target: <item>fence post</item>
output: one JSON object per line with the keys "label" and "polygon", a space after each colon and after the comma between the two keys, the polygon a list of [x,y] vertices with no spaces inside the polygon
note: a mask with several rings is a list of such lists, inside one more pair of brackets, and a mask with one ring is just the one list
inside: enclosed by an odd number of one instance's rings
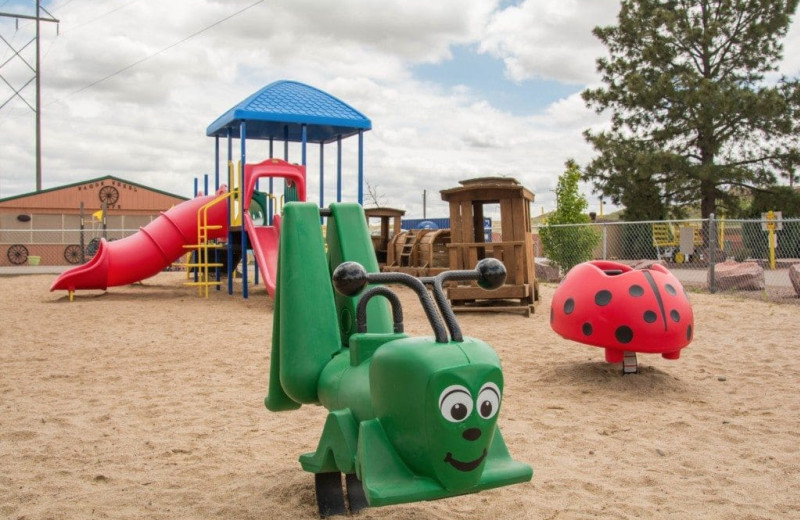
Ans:
{"label": "fence post", "polygon": [[603,260],[607,260],[607,225],[603,222],[602,229],[602,233],[603,253]]}
{"label": "fence post", "polygon": [[709,245],[708,249],[709,255],[708,263],[709,267],[709,290],[712,294],[716,291],[715,274],[715,266],[717,243],[715,213],[710,213],[709,218],[708,235],[707,240]]}
{"label": "fence post", "polygon": [[81,264],[86,263],[85,252],[85,246],[86,248],[85,239],[85,223],[84,206],[84,202],[80,202],[80,238],[79,242],[80,250],[80,260]]}

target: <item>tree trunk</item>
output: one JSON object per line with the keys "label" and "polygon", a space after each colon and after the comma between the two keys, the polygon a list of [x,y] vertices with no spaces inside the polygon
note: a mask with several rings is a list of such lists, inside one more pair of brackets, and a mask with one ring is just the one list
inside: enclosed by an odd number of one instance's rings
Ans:
{"label": "tree trunk", "polygon": [[701,195],[701,218],[708,219],[712,213],[716,213],[716,188],[712,182],[704,180],[705,181],[701,181],[700,191]]}
{"label": "tree trunk", "polygon": [[701,194],[701,218],[703,219],[702,228],[702,237],[703,243],[702,247],[705,249],[709,243],[709,218],[712,213],[716,214],[716,188],[712,182],[705,180],[701,182],[700,190]]}

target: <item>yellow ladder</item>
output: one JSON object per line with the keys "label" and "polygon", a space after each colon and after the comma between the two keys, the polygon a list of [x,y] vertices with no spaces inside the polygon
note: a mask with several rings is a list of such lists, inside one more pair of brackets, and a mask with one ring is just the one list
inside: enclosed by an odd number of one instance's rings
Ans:
{"label": "yellow ladder", "polygon": [[224,263],[216,263],[211,261],[211,252],[225,247],[224,245],[209,241],[209,231],[223,229],[223,225],[208,224],[208,210],[215,205],[225,201],[235,193],[228,192],[207,203],[198,210],[197,225],[198,223],[197,244],[184,245],[185,249],[194,250],[196,254],[195,261],[186,262],[187,278],[191,269],[195,267],[198,271],[197,281],[184,282],[186,286],[198,286],[198,296],[203,295],[208,299],[208,287],[213,286],[218,286],[222,283],[217,280],[210,280],[211,268],[223,267]]}

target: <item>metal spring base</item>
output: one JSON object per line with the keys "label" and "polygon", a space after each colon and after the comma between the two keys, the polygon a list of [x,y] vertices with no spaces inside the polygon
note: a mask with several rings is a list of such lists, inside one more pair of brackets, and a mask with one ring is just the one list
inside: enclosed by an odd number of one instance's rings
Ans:
{"label": "metal spring base", "polygon": [[636,352],[630,351],[625,351],[623,359],[623,374],[633,374],[638,373],[638,364]]}

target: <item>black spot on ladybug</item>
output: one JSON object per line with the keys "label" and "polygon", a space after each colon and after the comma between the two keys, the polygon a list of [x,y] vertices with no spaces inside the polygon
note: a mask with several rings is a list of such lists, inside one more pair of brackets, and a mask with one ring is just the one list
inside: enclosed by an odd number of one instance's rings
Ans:
{"label": "black spot on ladybug", "polygon": [[612,296],[611,292],[607,290],[602,290],[597,292],[595,296],[595,303],[599,306],[604,306],[611,302]]}
{"label": "black spot on ladybug", "polygon": [[633,332],[631,328],[623,325],[617,328],[615,332],[615,336],[617,340],[621,343],[626,344],[631,342],[633,338]]}
{"label": "black spot on ladybug", "polygon": [[645,322],[649,323],[653,323],[655,322],[657,318],[657,314],[653,311],[649,310],[645,312],[643,317]]}
{"label": "black spot on ladybug", "polygon": [[677,293],[676,289],[670,284],[666,284],[665,286],[665,290],[671,295],[676,295]]}
{"label": "black spot on ladybug", "polygon": [[677,323],[678,322],[680,321],[680,315],[678,311],[677,310],[674,310],[670,311],[670,316],[673,321]]}
{"label": "black spot on ladybug", "polygon": [[573,299],[572,298],[568,298],[565,302],[564,307],[564,311],[566,314],[570,314],[574,311],[575,303]]}
{"label": "black spot on ladybug", "polygon": [[589,336],[593,333],[593,329],[591,324],[587,322],[588,323],[584,323],[582,327],[582,331],[585,336]]}
{"label": "black spot on ladybug", "polygon": [[641,286],[637,285],[632,285],[629,289],[629,294],[634,297],[639,297],[643,295],[644,294],[644,290]]}
{"label": "black spot on ladybug", "polygon": [[689,341],[692,339],[693,330],[691,325],[689,325],[687,329],[687,333],[686,336]]}

